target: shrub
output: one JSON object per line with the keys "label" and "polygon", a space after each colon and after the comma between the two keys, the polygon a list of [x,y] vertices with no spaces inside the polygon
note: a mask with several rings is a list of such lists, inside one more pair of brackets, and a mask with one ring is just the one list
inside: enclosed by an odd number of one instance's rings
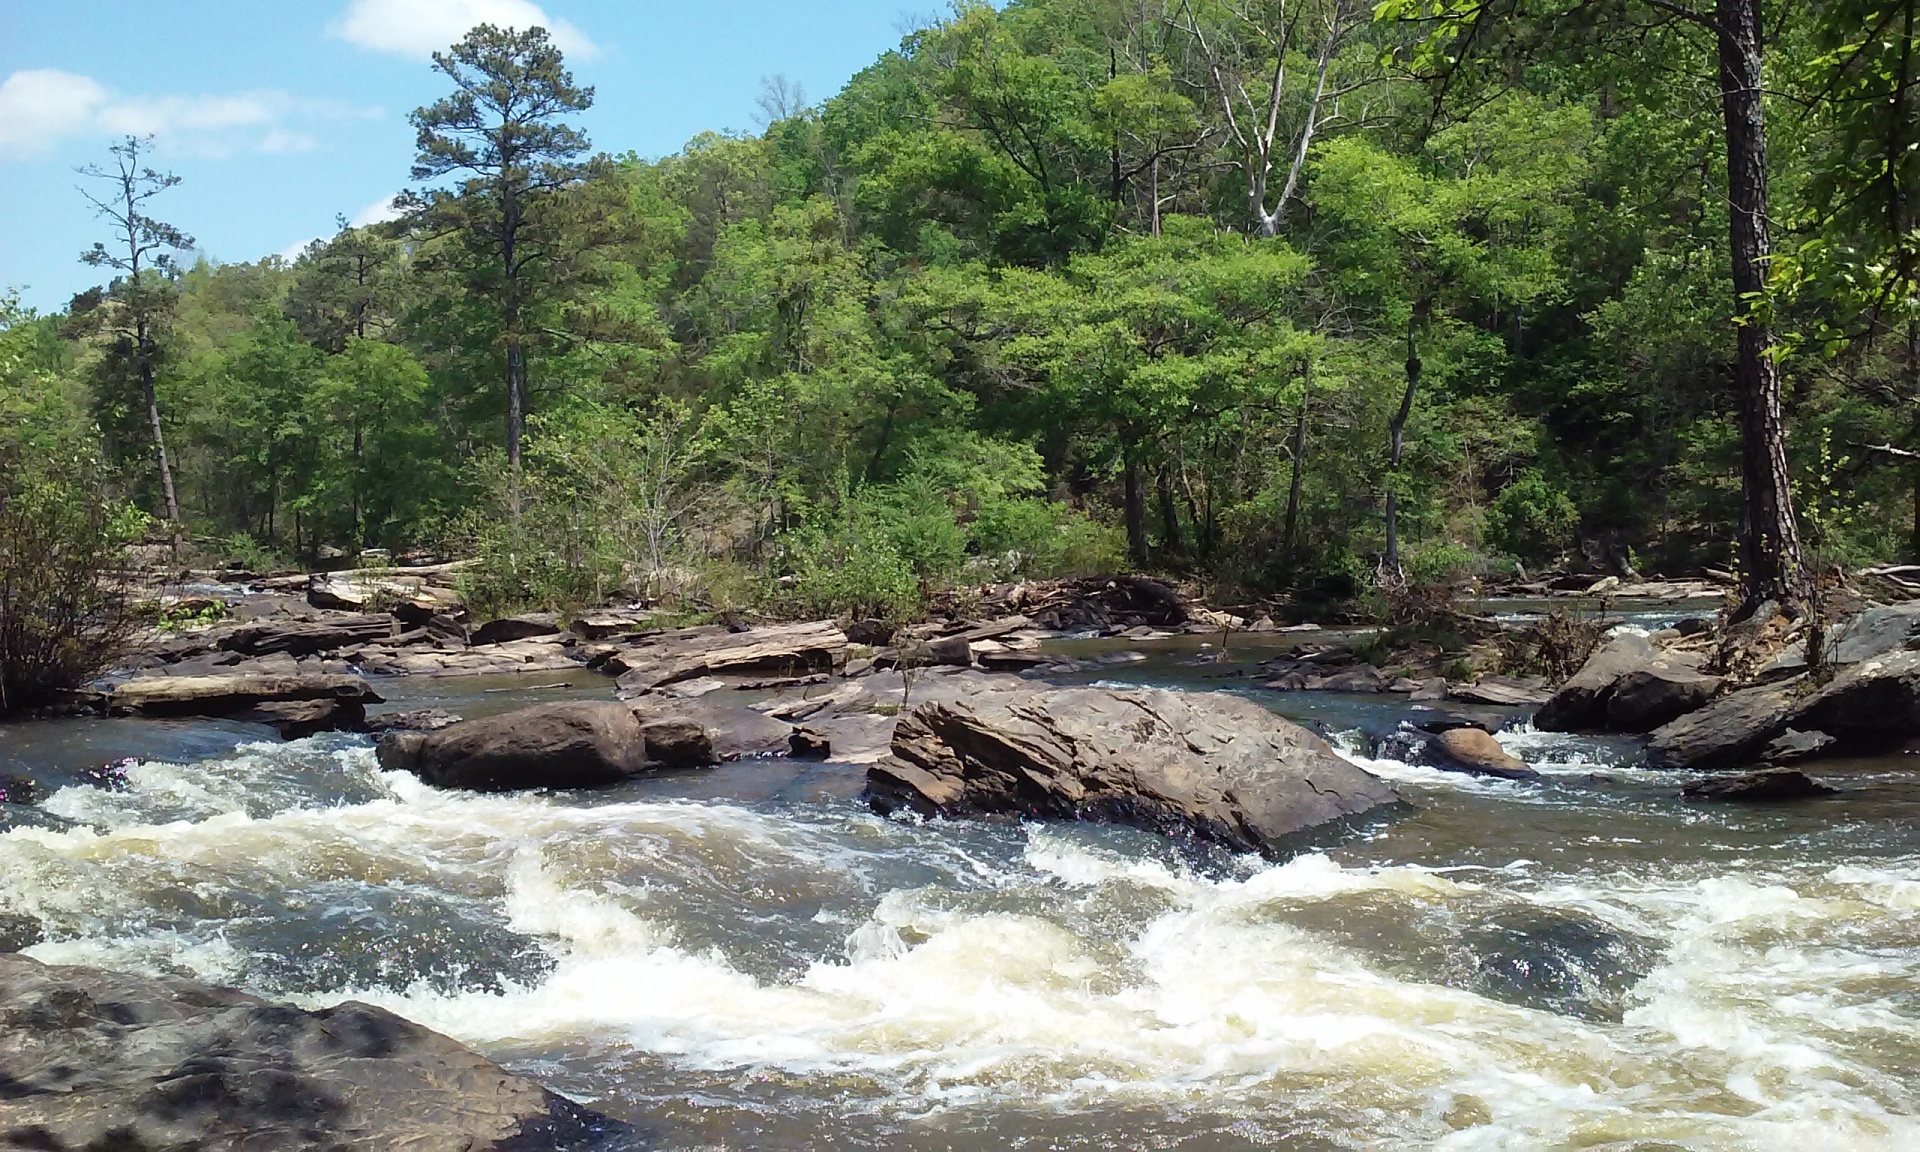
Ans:
{"label": "shrub", "polygon": [[1002,570],[1002,574],[1041,577],[1088,576],[1127,569],[1125,535],[1120,529],[1101,524],[1085,512],[1038,497],[1016,497],[988,502],[983,505],[971,530],[978,554],[993,560]]}
{"label": "shrub", "polygon": [[105,466],[95,453],[36,459],[15,443],[0,442],[0,713],[48,704],[102,672],[117,655],[134,628],[125,582],[118,569],[123,547],[140,534],[146,518],[108,495],[104,483]]}
{"label": "shrub", "polygon": [[581,402],[529,421],[517,514],[513,513],[511,477],[498,457],[482,464],[483,487],[492,493],[493,510],[468,516],[449,536],[468,540],[478,562],[462,576],[461,589],[476,612],[499,613],[527,607],[567,610],[600,603],[618,595],[676,608],[700,595],[709,559],[697,536],[725,512],[716,487],[704,480],[700,422],[687,408],[666,402],[645,417],[620,407]]}
{"label": "shrub", "polygon": [[854,515],[834,531],[815,526],[793,536],[788,556],[789,575],[775,582],[769,594],[770,607],[785,614],[802,617],[878,618],[893,621],[916,620],[923,611],[922,582],[875,517],[860,514],[856,506]]}
{"label": "shrub", "polygon": [[1489,536],[1496,546],[1525,562],[1535,564],[1551,561],[1565,550],[1577,527],[1579,514],[1571,498],[1536,470],[1523,473],[1495,497],[1488,515]]}

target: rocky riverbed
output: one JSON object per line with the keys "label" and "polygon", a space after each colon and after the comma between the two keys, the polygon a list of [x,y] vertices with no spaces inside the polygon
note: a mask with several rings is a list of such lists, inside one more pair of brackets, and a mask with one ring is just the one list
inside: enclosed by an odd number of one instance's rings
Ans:
{"label": "rocky riverbed", "polygon": [[[637,613],[501,624],[422,641],[390,605],[387,637],[295,654],[260,625],[309,633],[364,613],[279,591],[118,679],[94,715],[0,728],[12,789],[0,817],[0,941],[43,963],[112,969],[122,996],[156,1004],[181,977],[291,1006],[289,1023],[380,1011],[447,1036],[586,1111],[603,1146],[1105,1147],[1117,1127],[1162,1146],[1561,1145],[1652,1140],[1687,1147],[1890,1146],[1918,1137],[1914,1005],[1920,794],[1900,757],[1851,738],[1797,764],[1805,788],[1736,760],[1704,792],[1646,760],[1644,735],[1544,732],[1529,719],[1546,699],[1606,720],[1681,683],[1692,716],[1748,690],[1735,679],[1700,691],[1674,601],[1647,602],[1636,646],[1573,678],[1584,702],[1522,677],[1454,682],[1366,664],[1337,630],[1231,629],[1155,592],[1118,584],[890,635],[863,624],[659,629]],[[163,1057],[102,1070],[100,1083],[166,1079]],[[595,779],[498,776],[543,765],[603,767]],[[438,672],[378,673],[378,657],[431,654]],[[333,716],[344,731],[273,733]],[[236,1061],[287,1062],[295,1041]]]}

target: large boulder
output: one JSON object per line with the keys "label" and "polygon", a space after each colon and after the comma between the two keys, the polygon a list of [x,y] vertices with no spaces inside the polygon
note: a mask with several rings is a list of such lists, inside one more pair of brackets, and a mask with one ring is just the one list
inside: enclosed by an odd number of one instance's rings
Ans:
{"label": "large boulder", "polygon": [[1430,744],[1440,768],[1506,779],[1535,779],[1538,775],[1521,760],[1505,750],[1492,735],[1480,728],[1463,726],[1446,729],[1439,733]]}
{"label": "large boulder", "polygon": [[1672,659],[1657,659],[1646,666],[1627,673],[1615,681],[1605,703],[1606,726],[1613,731],[1637,733],[1649,732],[1710,703],[1724,685],[1721,677],[1702,673],[1688,663]]}
{"label": "large boulder", "polygon": [[274,1148],[535,1150],[593,1148],[617,1133],[618,1126],[502,1068],[454,1041],[380,1009],[355,1002],[311,1012],[176,977],[145,977],[90,968],[48,966],[18,954],[0,959],[0,1147],[45,1149],[268,1149]]}
{"label": "large boulder", "polygon": [[432,732],[404,731],[387,733],[377,745],[377,756],[383,769],[411,771],[434,786],[487,792],[532,789],[578,789],[611,786],[641,775],[648,769],[643,726],[630,707],[616,702],[574,702],[530,707],[505,714],[464,721]]}
{"label": "large boulder", "polygon": [[963,698],[923,702],[901,718],[892,740],[892,755],[869,767],[867,798],[882,813],[905,807],[929,815],[1009,814],[1057,818],[1114,820],[1168,833],[1189,834],[1239,850],[1279,855],[1298,834],[1397,802],[1391,786],[1337,756],[1323,740],[1250,701],[1222,693],[1179,693],[1156,689],[1036,689],[1021,685],[985,687]]}
{"label": "large boulder", "polygon": [[761,678],[766,679],[795,678],[829,671],[846,662],[848,643],[846,632],[830,621],[751,629],[739,632],[699,632],[651,637],[607,660],[605,667],[618,674],[618,690],[623,697],[637,696],[672,684],[703,677]]}
{"label": "large boulder", "polygon": [[472,630],[467,642],[474,646],[486,646],[539,637],[555,635],[560,632],[557,613],[528,613],[521,615],[489,620]]}
{"label": "large boulder", "polygon": [[1756,761],[1774,739],[1786,731],[1798,688],[1798,681],[1754,687],[1728,694],[1653,731],[1648,742],[1648,763],[1657,768],[1712,770],[1729,768]]}
{"label": "large boulder", "polygon": [[650,694],[627,703],[641,723],[652,759],[672,767],[693,767],[741,759],[784,755],[789,751],[793,725],[755,710],[697,700]]}
{"label": "large boulder", "polygon": [[1900,650],[1852,664],[1796,707],[1790,721],[1792,728],[1825,733],[1841,744],[1870,745],[1920,735],[1920,651]]}
{"label": "large boulder", "polygon": [[1542,731],[1573,732],[1597,730],[1605,726],[1607,706],[1616,684],[1624,677],[1653,663],[1658,653],[1646,636],[1625,631],[1610,638],[1592,654],[1578,672],[1561,687],[1540,709],[1535,718],[1535,726]]}
{"label": "large boulder", "polygon": [[1684,799],[1753,802],[1775,802],[1835,795],[1837,790],[1817,782],[1796,770],[1774,769],[1754,773],[1712,776],[1693,781],[1682,787],[1680,795]]}

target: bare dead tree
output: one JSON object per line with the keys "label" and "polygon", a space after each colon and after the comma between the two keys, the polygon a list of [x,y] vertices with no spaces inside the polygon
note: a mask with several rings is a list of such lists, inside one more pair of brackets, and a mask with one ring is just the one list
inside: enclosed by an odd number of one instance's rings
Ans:
{"label": "bare dead tree", "polygon": [[[1240,154],[1250,223],[1262,236],[1277,236],[1282,216],[1297,193],[1313,140],[1339,118],[1340,98],[1373,82],[1369,76],[1344,84],[1330,84],[1335,58],[1368,19],[1367,7],[1353,0],[1230,0],[1219,6],[1224,17],[1210,29],[1190,0],[1181,0],[1177,25],[1198,48],[1208,87],[1220,105],[1227,128]],[[1303,55],[1312,63],[1303,101],[1290,101],[1289,64]]]}
{"label": "bare dead tree", "polygon": [[181,182],[179,177],[143,165],[142,156],[152,149],[153,137],[128,136],[110,148],[111,165],[91,164],[75,169],[80,175],[107,185],[109,190],[99,197],[82,186],[79,191],[111,229],[111,244],[97,241],[79,257],[87,265],[111,268],[120,274],[117,293],[122,329],[133,346],[163,492],[166,516],[178,539],[179,506],[167,451],[156,387],[156,331],[171,301],[173,252],[191,250],[196,242],[189,234],[148,214],[146,203]]}

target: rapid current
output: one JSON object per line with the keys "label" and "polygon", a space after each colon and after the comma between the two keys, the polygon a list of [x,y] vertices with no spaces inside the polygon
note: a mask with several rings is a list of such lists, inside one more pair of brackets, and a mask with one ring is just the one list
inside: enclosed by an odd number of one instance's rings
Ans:
{"label": "rapid current", "polygon": [[[1775,808],[1684,804],[1630,743],[1511,730],[1499,738],[1547,777],[1522,784],[1437,772],[1398,759],[1403,700],[1257,693],[1269,706],[1329,733],[1353,760],[1397,783],[1415,810],[1288,861],[1193,856],[1147,834],[1109,827],[880,819],[859,803],[860,767],[756,761],[592,795],[458,795],[377,768],[368,739],[336,734],[281,744],[221,722],[60,721],[0,729],[0,770],[32,775],[49,794],[37,808],[6,807],[0,835],[0,933],[38,921],[37,959],[190,975],[315,1007],[353,999],[381,1004],[633,1126],[636,1148],[1915,1149],[1920,1131],[1920,779],[1898,759],[1821,766],[1840,796]],[[450,704],[470,714],[536,700],[607,695],[584,675],[570,687],[444,682],[393,705]],[[1232,689],[1188,637],[1101,673],[1108,681]]]}

